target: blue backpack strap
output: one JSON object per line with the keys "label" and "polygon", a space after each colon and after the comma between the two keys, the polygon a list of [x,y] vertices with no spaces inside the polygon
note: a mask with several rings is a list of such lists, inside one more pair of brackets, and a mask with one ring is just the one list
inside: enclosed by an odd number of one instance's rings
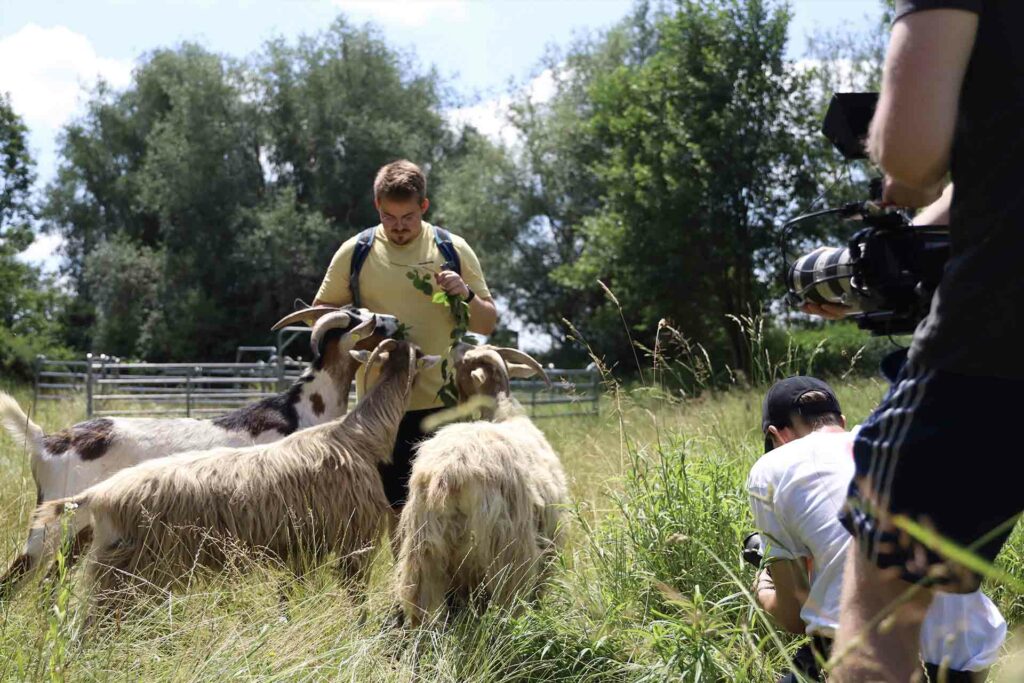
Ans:
{"label": "blue backpack strap", "polygon": [[461,262],[452,240],[451,235],[446,229],[434,225],[435,237],[435,242],[442,255],[445,260],[444,268],[449,269],[461,276]]}
{"label": "blue backpack strap", "polygon": [[359,234],[352,256],[350,267],[349,285],[352,298],[353,305],[358,308],[362,306],[359,285],[359,274],[372,247],[376,228],[372,227],[364,230]]}

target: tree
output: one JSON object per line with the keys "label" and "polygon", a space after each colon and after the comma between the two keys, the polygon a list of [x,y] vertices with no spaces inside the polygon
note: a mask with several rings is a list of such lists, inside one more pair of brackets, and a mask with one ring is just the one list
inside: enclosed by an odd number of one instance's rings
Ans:
{"label": "tree", "polygon": [[428,172],[442,160],[453,141],[440,111],[442,100],[439,78],[433,70],[419,71],[412,59],[387,46],[375,28],[354,28],[341,16],[323,34],[303,37],[293,46],[280,39],[269,42],[257,60],[261,105],[268,138],[267,159],[275,185],[293,187],[298,205],[321,214],[340,234],[351,233],[380,221],[372,204],[372,182],[379,167],[402,156],[416,161]]}
{"label": "tree", "polygon": [[[245,209],[257,207],[263,195],[263,177],[259,159],[259,129],[254,105],[245,97],[246,81],[239,65],[187,43],[176,50],[157,50],[134,71],[132,85],[123,92],[113,92],[101,83],[94,92],[86,116],[68,126],[63,134],[62,164],[56,181],[49,188],[44,214],[48,227],[65,237],[66,272],[77,294],[72,320],[85,332],[71,340],[80,347],[104,352],[97,342],[126,337],[130,329],[111,336],[110,321],[125,320],[121,313],[96,307],[115,303],[115,299],[97,299],[98,272],[87,273],[91,253],[105,244],[118,244],[120,249],[147,249],[159,254],[162,283],[147,315],[168,322],[137,352],[151,359],[166,359],[186,351],[207,355],[227,355],[242,322],[225,315],[231,301],[242,296],[235,274],[223,266],[248,218]],[[159,328],[154,322],[141,321],[142,327]],[[95,332],[108,324],[100,340]]]}
{"label": "tree", "polygon": [[636,66],[626,64],[594,81],[590,90],[595,112],[587,124],[606,152],[594,170],[605,189],[601,211],[583,222],[585,246],[580,259],[555,273],[563,283],[584,290],[598,278],[606,280],[645,339],[652,339],[661,317],[675,320],[685,333],[712,346],[726,346],[734,367],[747,368],[747,347],[741,331],[725,319],[758,312],[766,298],[778,226],[798,201],[811,197],[818,188],[816,155],[810,144],[818,124],[808,97],[805,78],[784,58],[789,17],[786,7],[762,0],[700,1],[681,2],[676,12],[655,21],[656,50]]}
{"label": "tree", "polygon": [[603,153],[600,142],[582,124],[593,115],[589,86],[599,75],[623,63],[641,60],[649,48],[649,9],[641,2],[634,14],[606,34],[578,41],[565,55],[554,51],[545,58],[538,76],[552,79],[555,92],[551,99],[539,101],[528,92],[521,93],[512,104],[508,120],[518,133],[519,142],[508,148],[488,141],[472,128],[466,130],[439,170],[443,188],[438,195],[439,220],[468,236],[478,248],[488,276],[504,308],[530,327],[554,338],[554,348],[546,355],[557,363],[576,364],[586,356],[578,347],[564,340],[563,317],[575,321],[588,319],[603,299],[599,292],[568,287],[550,277],[554,270],[579,258],[583,245],[580,229],[583,219],[599,210],[603,189],[595,170]]}
{"label": "tree", "polygon": [[47,190],[43,215],[46,227],[65,237],[66,272],[76,295],[68,316],[71,342],[80,349],[137,355],[150,360],[232,357],[237,345],[268,340],[270,325],[291,308],[295,298],[312,298],[322,273],[339,243],[357,230],[377,222],[370,189],[377,168],[401,155],[416,159],[429,170],[443,160],[453,141],[440,113],[440,85],[433,71],[419,71],[410,59],[389,48],[372,29],[354,29],[341,18],[324,33],[300,39],[294,46],[275,39],[250,61],[236,62],[192,44],[154,51],[141,60],[127,89],[116,92],[101,83],[91,93],[87,114],[64,129],[59,175]]}
{"label": "tree", "polygon": [[[552,55],[545,65],[555,82],[555,96],[543,103],[524,97],[513,107],[511,119],[523,138],[522,149],[511,151],[512,167],[489,150],[478,151],[465,168],[505,169],[487,177],[516,180],[518,206],[502,211],[519,225],[515,239],[505,238],[502,265],[512,283],[510,305],[517,315],[560,337],[563,316],[597,344],[610,362],[633,361],[631,336],[650,342],[662,317],[672,320],[689,336],[711,347],[733,366],[745,367],[748,356],[745,339],[726,316],[758,313],[773,287],[778,267],[778,224],[821,189],[824,148],[807,72],[784,58],[789,14],[782,4],[753,0],[732,0],[728,2],[681,1],[672,9],[640,3],[629,17],[608,32],[579,42],[565,55]],[[498,194],[478,183],[465,202],[475,206]],[[615,302],[597,285],[600,279],[614,294]]]}
{"label": "tree", "polygon": [[39,353],[57,351],[60,328],[56,322],[62,298],[49,280],[41,275],[37,269],[18,260],[17,256],[35,241],[32,223],[35,216],[32,197],[32,188],[35,180],[34,163],[27,147],[28,129],[14,111],[8,96],[0,92],[0,369],[6,374],[28,378],[34,357]]}

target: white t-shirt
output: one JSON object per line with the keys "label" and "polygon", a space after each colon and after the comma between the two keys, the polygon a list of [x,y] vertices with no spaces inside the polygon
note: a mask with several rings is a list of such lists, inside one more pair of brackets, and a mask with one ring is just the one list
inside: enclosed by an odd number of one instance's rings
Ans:
{"label": "white t-shirt", "polygon": [[[821,431],[774,449],[760,458],[751,470],[747,483],[755,524],[766,542],[766,557],[791,560],[812,558],[809,596],[800,613],[808,634],[834,638],[838,623],[843,566],[851,537],[838,520],[855,468],[852,455],[853,433]],[[995,662],[1006,634],[1006,622],[988,597],[978,591],[963,595],[937,593],[923,624],[921,638],[921,654],[926,662],[940,664],[947,658],[951,669],[974,671],[986,668]]]}

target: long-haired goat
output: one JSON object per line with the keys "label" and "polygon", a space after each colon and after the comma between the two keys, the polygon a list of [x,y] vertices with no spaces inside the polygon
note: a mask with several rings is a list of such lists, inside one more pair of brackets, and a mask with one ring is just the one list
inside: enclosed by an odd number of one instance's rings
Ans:
{"label": "long-haired goat", "polygon": [[425,356],[413,344],[390,339],[381,343],[371,355],[364,351],[350,352],[367,363],[372,388],[349,414],[332,422],[295,433],[274,444],[186,453],[149,461],[123,471],[71,498],[45,503],[36,510],[35,526],[55,525],[64,509],[77,507],[89,517],[95,538],[86,562],[99,605],[108,608],[129,601],[136,590],[143,593],[178,586],[198,567],[217,569],[224,566],[233,547],[276,558],[298,572],[332,552],[339,553],[343,573],[358,579],[369,561],[369,552],[387,526],[389,509],[377,467],[388,460],[418,371],[437,363],[437,356]]}
{"label": "long-haired goat", "polygon": [[509,376],[545,375],[535,360],[516,350],[491,347],[459,348],[453,354],[463,398],[492,390],[497,401],[492,420],[447,425],[419,446],[410,481],[410,494],[399,523],[401,546],[396,568],[396,588],[407,624],[415,628],[425,620],[438,618],[449,604],[465,604],[478,599],[509,608],[517,597],[531,598],[540,586],[548,566],[562,543],[559,521],[568,497],[566,478],[559,459],[544,436],[509,394]]}
{"label": "long-haired goat", "polygon": [[[148,460],[188,451],[204,450],[221,446],[242,446],[274,442],[300,429],[333,420],[345,413],[350,386],[358,365],[347,352],[352,349],[373,349],[383,339],[392,337],[399,328],[395,317],[357,308],[314,307],[294,312],[277,323],[275,329],[299,320],[315,320],[311,337],[314,362],[288,390],[211,420],[184,418],[97,418],[50,435],[34,424],[11,397],[0,391],[0,420],[17,442],[30,448],[31,468],[37,491],[37,504],[75,495],[125,468]],[[31,530],[23,550],[0,579],[0,598],[7,596],[28,573],[49,564],[43,541],[43,529]],[[84,522],[77,515],[72,525],[77,537],[71,551],[73,560],[89,542]]]}

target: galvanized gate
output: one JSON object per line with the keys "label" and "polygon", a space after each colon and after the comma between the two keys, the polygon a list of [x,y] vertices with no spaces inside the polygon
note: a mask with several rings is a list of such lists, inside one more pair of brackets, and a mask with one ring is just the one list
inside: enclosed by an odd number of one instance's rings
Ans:
{"label": "galvanized gate", "polygon": [[[307,367],[307,363],[278,355],[271,357],[270,362],[228,363],[143,363],[125,362],[103,355],[90,355],[84,360],[52,360],[41,356],[37,358],[35,372],[35,401],[66,400],[70,398],[84,398],[87,416],[210,417],[221,414],[282,391],[293,383]],[[537,418],[594,415],[599,414],[600,378],[595,369],[547,369],[553,385],[550,389],[540,380],[512,381],[513,393],[528,410],[530,415]],[[350,396],[350,406],[355,404],[354,391]]]}

